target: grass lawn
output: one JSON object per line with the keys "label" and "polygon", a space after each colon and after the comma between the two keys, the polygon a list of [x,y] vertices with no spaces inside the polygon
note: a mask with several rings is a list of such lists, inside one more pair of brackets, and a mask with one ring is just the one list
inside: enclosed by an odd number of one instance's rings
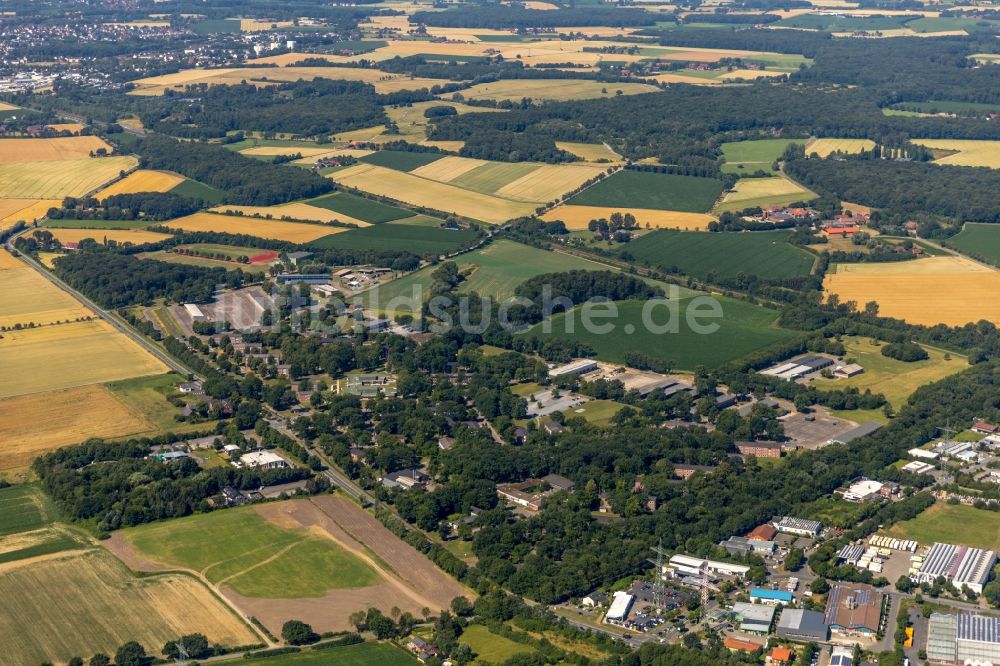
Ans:
{"label": "grass lawn", "polygon": [[798,513],[805,518],[821,521],[825,524],[846,529],[853,527],[861,522],[866,508],[863,503],[849,502],[831,497],[823,497],[803,507]]}
{"label": "grass lawn", "polygon": [[710,210],[723,191],[723,183],[717,179],[629,170],[623,170],[605,179],[570,199],[567,203],[575,205],[584,205],[683,211],[704,213]]}
{"label": "grass lawn", "polygon": [[301,653],[249,659],[241,658],[230,661],[218,662],[220,664],[260,664],[264,666],[326,666],[333,664],[340,666],[371,666],[375,664],[379,666],[412,666],[419,665],[419,661],[402,649],[390,643],[381,643],[367,642],[361,644],[327,649],[307,650]]}
{"label": "grass lawn", "polygon": [[213,583],[226,585],[238,593],[248,597],[287,598],[319,597],[331,589],[364,587],[378,582],[378,575],[363,562],[345,551],[331,541],[302,532],[280,528],[266,521],[249,506],[142,526],[126,531],[125,538],[145,555],[163,563],[185,567],[202,573]]}
{"label": "grass lawn", "polygon": [[411,211],[407,210],[345,192],[337,192],[307,202],[308,204],[337,212],[373,224],[384,223],[411,217],[416,214]]}
{"label": "grass lawn", "polygon": [[960,233],[948,240],[948,246],[958,250],[970,256],[1000,267],[1000,226],[991,224],[975,223],[966,223]]}
{"label": "grass lawn", "polygon": [[601,427],[606,427],[611,425],[611,420],[618,411],[627,405],[609,400],[592,400],[586,402],[571,410],[563,412],[567,418],[574,417],[582,417],[592,424]]}
{"label": "grass lawn", "polygon": [[874,421],[884,424],[888,424],[889,419],[881,408],[876,409],[835,410],[829,410],[833,416],[855,422],[859,424],[870,421]]}
{"label": "grass lawn", "polygon": [[316,240],[310,245],[322,249],[372,250],[377,251],[384,250],[405,249],[417,255],[440,255],[456,250],[476,239],[475,233],[470,231],[395,224],[385,224],[361,228],[331,235]]}
{"label": "grass lawn", "polygon": [[710,273],[722,277],[735,277],[740,273],[774,279],[809,275],[815,259],[813,255],[786,242],[789,234],[785,231],[741,233],[680,232],[671,230],[658,230],[629,243],[626,250],[638,260],[670,272],[674,271],[699,278],[706,278]]}
{"label": "grass lawn", "polygon": [[888,534],[896,538],[917,540],[921,545],[930,545],[935,542],[959,544],[994,550],[1000,549],[1000,513],[985,510],[963,505],[952,505],[942,502],[937,502],[913,519],[896,524],[888,530]]}
{"label": "grass lawn", "polygon": [[904,405],[911,394],[924,385],[938,381],[949,375],[962,371],[968,367],[966,358],[952,353],[951,360],[944,360],[945,352],[926,347],[929,359],[909,363],[886,357],[881,354],[881,346],[873,346],[869,337],[846,336],[841,340],[847,349],[847,355],[865,368],[865,373],[846,379],[815,379],[813,385],[819,389],[857,388],[862,392],[869,388],[873,393],[883,393],[896,411]]}
{"label": "grass lawn", "polygon": [[132,379],[106,384],[108,389],[127,404],[142,413],[145,418],[159,430],[174,430],[185,425],[177,422],[173,417],[181,411],[168,401],[166,396],[176,392],[178,384],[185,380],[178,375],[171,373],[162,375]]}
{"label": "grass lawn", "polygon": [[527,397],[540,391],[545,390],[541,385],[535,382],[528,382],[530,383],[519,384],[515,386],[511,387],[511,392],[515,395],[522,397]]}
{"label": "grass lawn", "polygon": [[476,663],[490,662],[495,664],[503,662],[515,655],[534,652],[533,648],[528,645],[522,644],[490,632],[485,626],[473,624],[467,627],[459,638],[459,642],[468,644],[476,655]]}
{"label": "grass lawn", "polygon": [[444,155],[439,153],[381,150],[359,158],[362,162],[408,172],[441,159]]}
{"label": "grass lawn", "polygon": [[190,198],[204,200],[207,204],[214,205],[221,203],[225,195],[225,193],[213,187],[191,179],[187,179],[170,190],[171,193]]}
{"label": "grass lawn", "polygon": [[[618,302],[618,318],[600,320],[599,324],[613,323],[614,331],[604,334],[586,331],[575,310],[552,317],[550,334],[543,331],[544,322],[531,329],[527,334],[566,337],[587,344],[595,350],[599,359],[614,363],[623,363],[625,351],[638,350],[652,357],[668,360],[677,369],[690,370],[701,364],[710,369],[782,340],[794,337],[796,333],[773,326],[779,313],[770,309],[723,297],[713,297],[722,306],[722,319],[704,319],[702,323],[716,323],[720,327],[712,334],[698,334],[685,323],[685,312],[690,299],[683,299],[680,305],[680,320],[678,333],[661,333],[650,331],[643,325],[642,314],[644,302],[636,301]],[[668,317],[665,307],[652,310],[653,323],[661,326],[667,323]],[[574,317],[574,331],[566,333],[568,317]]]}
{"label": "grass lawn", "polygon": [[722,168],[723,173],[751,174],[759,170],[767,172],[775,172],[772,168],[772,164],[779,158],[787,147],[792,144],[806,144],[806,139],[762,139],[725,143],[721,146],[725,162]]}
{"label": "grass lawn", "polygon": [[[471,273],[459,287],[459,291],[464,293],[475,291],[481,295],[501,300],[511,297],[516,287],[530,278],[541,274],[579,269],[600,270],[612,270],[608,267],[575,256],[542,250],[502,238],[481,249],[460,255],[451,259],[463,270],[469,269]],[[431,275],[435,268],[429,267],[364,293],[368,304],[387,304],[390,300],[401,296],[409,298],[414,294],[415,288],[418,284],[426,295],[431,283]],[[356,232],[348,232],[337,235],[343,237]],[[411,311],[402,305],[401,311]]]}

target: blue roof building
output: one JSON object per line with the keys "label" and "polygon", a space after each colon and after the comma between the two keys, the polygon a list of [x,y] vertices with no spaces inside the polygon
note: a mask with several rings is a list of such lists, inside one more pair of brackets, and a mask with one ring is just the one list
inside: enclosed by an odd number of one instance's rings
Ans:
{"label": "blue roof building", "polygon": [[753,588],[750,592],[750,598],[752,602],[756,602],[770,604],[788,604],[793,602],[794,598],[792,593],[787,591],[762,588]]}

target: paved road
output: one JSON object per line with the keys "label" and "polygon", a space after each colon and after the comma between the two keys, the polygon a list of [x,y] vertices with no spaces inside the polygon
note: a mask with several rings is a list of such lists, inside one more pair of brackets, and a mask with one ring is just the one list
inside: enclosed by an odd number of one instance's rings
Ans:
{"label": "paved road", "polygon": [[82,293],[71,287],[30,257],[16,251],[13,246],[14,239],[21,234],[16,234],[6,242],[7,249],[16,254],[19,259],[27,264],[56,286],[66,292],[89,308],[116,329],[133,340],[147,351],[160,360],[172,370],[184,376],[192,375],[199,376],[175,360],[118,319],[109,312],[101,308]]}

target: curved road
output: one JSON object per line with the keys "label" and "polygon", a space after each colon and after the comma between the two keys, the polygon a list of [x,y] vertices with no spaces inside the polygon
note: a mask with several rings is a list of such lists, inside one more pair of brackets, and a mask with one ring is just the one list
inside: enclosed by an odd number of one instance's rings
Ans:
{"label": "curved road", "polygon": [[32,258],[16,250],[13,245],[16,238],[33,228],[29,227],[7,240],[6,247],[12,254],[33,268],[53,284],[81,302],[116,329],[131,339],[166,365],[172,370],[183,376],[198,375],[182,365],[131,328],[116,318],[109,312],[98,306],[86,296],[64,282],[54,274],[47,270]]}

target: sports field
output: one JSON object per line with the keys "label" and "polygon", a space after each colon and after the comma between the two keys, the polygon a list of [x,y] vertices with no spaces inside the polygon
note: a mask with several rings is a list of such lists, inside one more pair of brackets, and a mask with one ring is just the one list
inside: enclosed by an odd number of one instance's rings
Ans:
{"label": "sports field", "polygon": [[805,144],[805,140],[789,139],[762,139],[725,143],[721,147],[725,162],[722,168],[723,173],[751,174],[757,171],[773,172],[772,165],[783,153],[788,146],[795,143]]}
{"label": "sports field", "polygon": [[141,229],[94,229],[72,228],[48,228],[47,231],[63,244],[70,242],[79,242],[87,238],[95,240],[98,244],[104,244],[108,241],[113,241],[120,244],[129,244],[138,245],[148,243],[153,243],[170,238],[169,234],[148,231]]}
{"label": "sports field", "polygon": [[[481,249],[460,255],[449,260],[457,264],[461,270],[470,272],[457,290],[461,293],[476,292],[481,296],[503,301],[514,295],[514,288],[535,275],[579,269],[588,270],[614,270],[607,266],[571,255],[542,250],[502,238]],[[431,274],[435,268],[429,267],[366,292],[363,296],[369,306],[384,309],[396,298],[410,299],[419,291],[425,298],[432,282]],[[402,312],[412,312],[414,304],[408,301],[397,304],[393,309]]]}
{"label": "sports field", "polygon": [[846,336],[841,340],[847,349],[847,355],[864,368],[864,373],[847,379],[816,379],[813,383],[817,388],[824,389],[857,388],[862,392],[869,388],[873,393],[883,393],[897,412],[905,403],[910,395],[922,386],[938,381],[949,375],[962,371],[968,367],[966,357],[951,353],[951,360],[944,360],[945,352],[931,348],[925,348],[929,355],[929,359],[912,362],[904,362],[883,356],[880,346],[871,345],[871,338]]}
{"label": "sports field", "polygon": [[717,179],[629,170],[620,171],[590,187],[569,200],[570,204],[625,208],[632,207],[676,211],[705,213],[711,208],[722,193],[723,183]]}
{"label": "sports field", "polygon": [[97,136],[76,137],[44,138],[6,138],[0,139],[0,164],[28,162],[59,161],[86,159],[93,152],[103,148],[109,154],[113,151],[112,147]]}
{"label": "sports field", "polygon": [[738,180],[733,190],[727,193],[718,207],[719,211],[740,210],[752,207],[762,207],[776,205],[785,205],[800,201],[807,201],[817,197],[814,193],[784,177],[779,176],[766,178],[745,178]]}
{"label": "sports field", "polygon": [[806,155],[811,155],[815,153],[821,157],[825,158],[836,152],[840,152],[850,154],[860,153],[865,150],[870,150],[875,147],[874,141],[867,139],[818,138],[812,141],[807,144],[805,149]]}
{"label": "sports field", "polygon": [[0,471],[27,467],[35,457],[59,447],[82,442],[92,437],[113,438],[151,431],[153,427],[138,410],[133,409],[104,386],[92,385],[63,390],[39,393],[0,400]]}
{"label": "sports field", "polygon": [[214,584],[223,585],[246,597],[287,598],[318,597],[333,589],[366,587],[377,582],[378,576],[365,563],[343,550],[332,540],[312,535],[309,531],[285,529],[265,520],[251,506],[226,511],[192,516],[163,523],[146,525],[124,531],[124,538],[146,557],[169,566],[178,566],[201,573]]}
{"label": "sports field", "polygon": [[0,163],[0,198],[59,199],[69,196],[79,197],[88,194],[119,175],[121,171],[128,171],[138,163],[132,156],[86,159],[73,159],[58,161],[29,161]]}
{"label": "sports field", "polygon": [[346,231],[347,227],[337,227],[320,224],[312,224],[278,221],[246,217],[223,215],[204,212],[200,212],[189,216],[165,222],[162,225],[172,229],[181,229],[185,231],[212,231],[233,234],[246,234],[270,239],[287,241],[295,243],[306,243],[329,235]]}
{"label": "sports field", "polygon": [[[620,90],[623,95],[657,92],[659,88],[648,84],[632,83],[610,83],[578,79],[510,79],[476,85],[462,92],[466,99],[485,99],[518,101],[526,97],[538,101],[566,101],[599,98],[614,98]],[[567,53],[567,59],[572,59],[571,55]]]}
{"label": "sports field", "polygon": [[966,223],[961,232],[947,241],[949,246],[994,265],[1000,266],[1000,226],[992,224],[972,223]]}
{"label": "sports field", "polygon": [[[18,323],[25,325],[30,323],[45,324],[91,316],[94,314],[81,303],[54,285],[25,263],[15,258],[4,249],[0,249],[0,283],[3,287],[0,291],[0,326],[11,327]],[[4,343],[0,339],[0,347]]]}
{"label": "sports field", "polygon": [[120,194],[127,194],[143,192],[168,192],[184,181],[184,177],[168,172],[141,169],[131,173],[124,178],[110,185],[96,195],[98,199],[102,200],[109,196]]}
{"label": "sports field", "polygon": [[[719,328],[712,334],[699,334],[689,328],[685,320],[687,304],[691,301],[691,297],[681,298],[679,327],[678,332],[661,333],[652,331],[643,324],[644,301],[617,302],[617,317],[595,320],[600,324],[613,324],[614,330],[605,334],[584,330],[579,309],[557,315],[551,319],[549,332],[545,332],[545,322],[532,328],[528,335],[535,335],[568,338],[588,345],[595,350],[599,359],[614,363],[623,363],[625,351],[639,351],[653,357],[669,361],[676,369],[691,370],[701,365],[711,369],[777,342],[791,338],[798,334],[774,326],[779,312],[727,298],[712,296],[721,306],[722,317],[715,319],[699,319],[704,324],[718,324]],[[670,315],[664,306],[651,309],[651,322],[664,327],[670,320]],[[698,312],[708,311],[706,307],[699,306]]]}
{"label": "sports field", "polygon": [[611,215],[617,212],[624,214],[631,213],[636,219],[640,227],[665,228],[687,230],[706,230],[710,221],[717,219],[709,214],[662,210],[633,208],[620,208],[601,206],[561,205],[546,212],[541,218],[548,221],[557,220],[563,221],[569,230],[586,230],[591,219],[609,219]]}
{"label": "sports field", "polygon": [[1000,549],[1000,513],[963,505],[953,505],[942,502],[937,502],[921,513],[916,518],[898,523],[890,528],[886,533],[896,538],[916,540],[922,545],[929,546],[936,542],[953,543],[994,550]]}
{"label": "sports field", "polygon": [[978,167],[1000,168],[1000,141],[980,140],[934,139],[914,139],[913,142],[934,150],[955,151],[954,153],[936,159],[935,163],[948,165]]}
{"label": "sports field", "polygon": [[0,386],[0,398],[50,391],[163,373],[168,370],[161,362],[102,320],[96,320],[46,326],[40,328],[5,332],[0,340],[0,367],[5,368],[5,380]]}
{"label": "sports field", "polygon": [[890,263],[835,264],[827,274],[824,283],[824,290],[829,294],[837,294],[841,302],[854,301],[860,309],[868,302],[874,300],[880,305],[879,315],[903,319],[911,323],[929,325],[941,323],[956,326],[983,319],[1000,324],[1000,302],[992,296],[1000,291],[1000,273],[968,259],[957,257],[930,257],[913,261]]}
{"label": "sports field", "polygon": [[313,247],[382,251],[405,249],[419,256],[430,254],[436,256],[456,250],[476,239],[475,233],[463,230],[455,230],[403,224],[382,224],[325,237],[313,242]]}
{"label": "sports field", "polygon": [[489,223],[501,223],[513,218],[532,214],[538,204],[527,202],[516,202],[467,190],[444,183],[440,183],[395,170],[361,163],[330,175],[336,182],[380,196],[391,198],[402,202],[458,215]]}
{"label": "sports field", "polygon": [[353,219],[361,220],[371,224],[378,224],[412,217],[414,212],[345,192],[337,192],[308,202],[310,206],[324,208],[335,212]]}
{"label": "sports field", "polygon": [[99,549],[66,553],[60,556],[21,560],[0,566],[0,593],[9,612],[0,614],[0,635],[5,636],[4,663],[13,666],[34,666],[43,662],[65,662],[72,657],[100,652],[113,654],[120,644],[136,639],[145,646],[149,654],[157,654],[167,641],[189,633],[203,633],[212,642],[234,647],[259,642],[258,638],[240,618],[193,578],[176,574],[165,574],[136,579],[115,557]]}
{"label": "sports field", "polygon": [[212,212],[235,214],[240,214],[251,217],[261,217],[279,220],[286,219],[319,222],[327,223],[337,221],[362,227],[369,226],[367,222],[324,208],[299,202],[270,206],[246,206],[225,204],[208,209]]}
{"label": "sports field", "polygon": [[671,272],[675,271],[702,279],[711,274],[721,277],[735,277],[740,273],[774,279],[808,275],[816,258],[812,254],[788,244],[788,232],[719,233],[681,232],[661,230],[646,235],[629,243],[628,250],[638,260]]}

